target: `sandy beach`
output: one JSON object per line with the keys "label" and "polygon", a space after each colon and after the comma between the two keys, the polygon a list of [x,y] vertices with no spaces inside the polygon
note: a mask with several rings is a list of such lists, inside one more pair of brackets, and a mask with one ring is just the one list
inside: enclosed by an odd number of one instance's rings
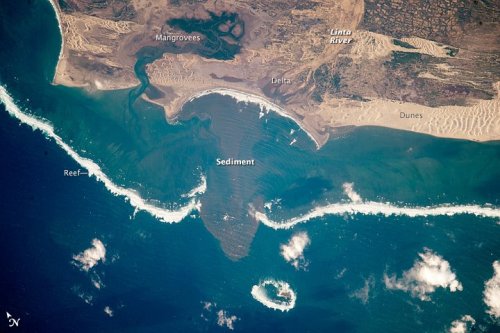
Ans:
{"label": "sandy beach", "polygon": [[274,112],[283,117],[290,119],[296,123],[309,137],[315,144],[318,149],[323,145],[319,143],[321,139],[313,134],[315,132],[313,128],[308,129],[305,125],[293,116],[289,114],[281,107],[276,104],[271,102],[260,96],[242,92],[234,89],[222,88],[216,88],[202,91],[190,97],[187,102],[190,102],[200,97],[212,94],[217,94],[225,96],[229,96],[239,102],[246,103],[251,103],[259,105],[261,112]]}
{"label": "sandy beach", "polygon": [[[188,82],[170,82],[158,72],[163,70],[161,58],[149,66],[150,83],[166,91],[166,97],[151,101],[144,93],[143,98],[164,108],[167,120],[174,119],[185,103],[209,94],[219,94],[231,97],[242,103],[254,103],[260,106],[262,112],[275,112],[296,122],[315,143],[318,149],[323,146],[338,128],[357,126],[379,126],[421,133],[439,137],[481,141],[500,140],[500,82],[493,83],[496,96],[492,99],[468,99],[465,106],[451,105],[431,107],[415,103],[370,96],[362,101],[325,94],[321,103],[298,97],[283,104],[269,99],[259,85],[255,84],[253,79],[231,82],[227,81],[207,81],[200,78],[200,83],[195,84]],[[96,73],[75,71],[74,65],[67,61],[69,50],[86,52],[97,55],[112,54],[114,43],[126,38],[140,29],[136,23],[128,21],[117,23],[92,17],[73,16],[61,13],[58,4],[53,0],[49,0],[55,12],[62,38],[62,43],[53,83],[92,90],[108,90],[130,88],[140,84],[132,70],[133,64],[127,64],[119,74],[112,77],[104,77]],[[361,62],[365,59],[386,59],[393,52],[402,52],[423,54],[438,58],[448,58],[446,46],[420,38],[406,38],[402,40],[413,48],[407,48],[396,45],[391,37],[366,31],[360,30],[356,32],[357,42],[349,51],[348,56],[355,62]],[[215,66],[224,72],[222,63],[212,61],[197,63],[194,55],[171,56],[164,58],[175,63],[183,59],[182,67],[186,74],[201,73],[211,66]],[[100,29],[106,29],[113,35],[108,40],[109,44],[91,45],[85,43],[85,36],[69,28],[83,24]],[[423,72],[420,77],[435,81],[447,81],[429,72]],[[435,68],[448,75],[451,69],[443,65]]]}
{"label": "sandy beach", "polygon": [[[374,100],[367,102],[359,102],[346,99],[331,99],[314,112],[298,109],[296,113],[290,112],[285,108],[269,101],[263,97],[228,88],[218,88],[201,91],[188,98],[186,103],[203,96],[215,93],[230,96],[240,102],[258,104],[262,110],[272,111],[297,123],[315,143],[318,149],[328,141],[328,129],[333,130],[337,128],[353,126],[380,126],[432,135],[437,137],[463,139],[480,142],[487,141],[500,140],[500,81],[496,83],[497,97],[491,100],[480,100],[469,106],[446,106],[433,108],[416,104],[387,100]],[[326,127],[327,136],[323,134]]]}

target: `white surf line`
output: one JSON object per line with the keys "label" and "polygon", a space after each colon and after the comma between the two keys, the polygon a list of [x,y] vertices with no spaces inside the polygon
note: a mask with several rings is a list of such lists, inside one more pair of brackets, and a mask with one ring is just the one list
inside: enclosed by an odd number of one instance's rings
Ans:
{"label": "white surf line", "polygon": [[300,123],[300,122],[290,115],[286,113],[284,109],[276,104],[271,102],[260,96],[228,88],[215,88],[199,92],[189,98],[188,103],[200,97],[212,94],[219,94],[225,96],[229,96],[233,98],[239,102],[249,103],[253,103],[259,105],[262,113],[265,109],[269,111],[273,111],[283,117],[290,119],[300,127],[309,137],[315,144],[317,149],[320,149],[320,146],[318,142],[311,133],[306,130]]}
{"label": "white surf line", "polygon": [[[265,306],[274,310],[278,310],[284,312],[288,311],[294,308],[296,303],[297,297],[296,293],[290,286],[287,282],[271,279],[267,279],[252,287],[251,294],[253,298],[261,303]],[[280,297],[281,299],[273,298],[269,296],[265,288],[270,285],[276,289],[276,297]]]}
{"label": "white surf line", "polygon": [[[317,149],[320,149],[320,145],[313,135],[306,130],[295,118],[286,113],[284,109],[277,105],[257,95],[242,92],[234,89],[224,88],[215,88],[200,92],[190,97],[189,102],[200,97],[211,94],[218,94],[231,97],[240,102],[253,103],[260,105],[261,113],[265,109],[275,112],[283,117],[290,119],[300,127],[309,137],[315,144]],[[49,2],[53,8],[58,22],[58,26],[61,34],[61,47],[58,60],[56,67],[56,71],[63,56],[64,42],[64,38],[61,18],[55,0],[49,0]]]}
{"label": "white surf line", "polygon": [[189,193],[181,195],[181,197],[191,198],[195,197],[200,194],[204,194],[206,192],[207,186],[206,176],[202,174],[201,177],[200,184],[189,192]]}
{"label": "white surf line", "polygon": [[[80,156],[76,151],[63,141],[61,137],[54,132],[54,128],[48,123],[32,115],[28,115],[21,111],[7,91],[3,86],[0,86],[0,102],[5,105],[6,109],[10,115],[16,118],[22,123],[30,126],[34,130],[39,130],[48,137],[52,138],[60,147],[66,151],[68,155],[89,172],[89,177],[94,176],[97,180],[102,182],[109,191],[116,196],[122,196],[134,207],[136,211],[145,211],[161,221],[169,223],[176,223],[180,222],[193,211],[201,210],[201,204],[194,197],[184,206],[176,210],[171,210],[153,205],[141,197],[138,193],[131,189],[124,188],[113,183],[97,164],[91,160]],[[201,193],[198,189],[197,193]]]}
{"label": "white surf line", "polygon": [[268,227],[275,229],[289,229],[300,223],[304,223],[316,218],[320,218],[326,215],[337,215],[352,214],[394,216],[421,217],[434,216],[449,216],[466,214],[489,218],[500,218],[500,209],[492,206],[466,205],[444,205],[425,207],[400,207],[387,203],[374,202],[366,201],[367,202],[337,203],[315,208],[303,215],[286,220],[280,221],[275,221],[271,219],[263,212],[251,212],[255,217],[258,220]]}
{"label": "white surf line", "polygon": [[[55,0],[49,0],[49,2],[53,8],[55,13],[59,28],[61,36],[61,46],[57,64],[56,67],[56,71],[63,56],[64,44],[64,38],[62,24],[62,20],[59,13],[57,5],[55,4]],[[56,75],[56,72],[54,72],[54,75]]]}

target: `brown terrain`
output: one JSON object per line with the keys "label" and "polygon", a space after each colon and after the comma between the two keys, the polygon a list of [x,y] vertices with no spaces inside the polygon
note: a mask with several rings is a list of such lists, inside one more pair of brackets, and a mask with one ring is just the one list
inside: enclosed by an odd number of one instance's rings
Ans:
{"label": "brown terrain", "polygon": [[[500,140],[500,0],[407,0],[346,0],[288,1],[274,0],[236,1],[72,0],[59,0],[56,4],[63,37],[63,47],[53,83],[95,90],[125,89],[140,85],[139,74],[149,79],[149,85],[141,97],[164,108],[167,118],[174,118],[186,102],[208,90],[223,88],[266,100],[297,121],[321,146],[333,135],[350,126],[382,126],[446,137],[479,141]],[[351,32],[344,36],[331,36],[331,29]],[[349,43],[331,44],[331,37],[350,40]],[[247,250],[243,250],[233,257],[243,256]]]}
{"label": "brown terrain", "polygon": [[[469,139],[479,141],[500,139],[500,115],[497,83],[500,79],[499,40],[500,1],[459,0],[441,1],[356,0],[330,1],[246,1],[58,0],[64,44],[54,83],[96,89],[114,89],[129,88],[140,84],[133,69],[139,55],[147,54],[152,60],[144,67],[151,84],[142,97],[164,107],[167,117],[173,118],[185,102],[202,91],[220,88],[228,88],[265,98],[281,108],[303,126],[322,145],[337,128],[345,126],[376,125],[421,132],[438,136]],[[353,39],[349,44],[330,44],[330,29],[351,30],[353,35],[337,37]],[[199,40],[175,41],[157,40],[156,36],[198,36]],[[186,24],[176,23],[172,19],[187,22],[188,30],[194,20],[207,23],[202,29],[186,31]]]}

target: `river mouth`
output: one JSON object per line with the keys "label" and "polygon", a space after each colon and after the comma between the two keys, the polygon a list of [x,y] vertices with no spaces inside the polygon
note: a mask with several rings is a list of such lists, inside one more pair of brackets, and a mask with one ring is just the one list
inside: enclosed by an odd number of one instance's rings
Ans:
{"label": "river mouth", "polygon": [[[266,141],[272,140],[276,142],[269,145],[264,151],[266,155],[278,141],[285,151],[291,144],[302,145],[308,149],[314,147],[302,130],[291,119],[279,119],[279,115],[266,113],[256,104],[249,105],[241,103],[230,97],[216,94],[212,94],[194,99],[184,105],[177,118],[179,127],[192,127],[191,131],[196,137],[195,142],[203,142],[203,146],[211,145],[211,149],[204,149],[203,158],[196,169],[207,179],[207,190],[200,198],[201,208],[199,214],[206,228],[218,239],[225,254],[232,260],[239,260],[247,255],[259,224],[253,215],[252,210],[262,210],[266,191],[259,183],[258,179],[263,177],[272,166],[267,163],[264,155],[256,153],[256,147]],[[137,122],[144,106],[140,98],[144,93],[149,98],[156,89],[150,84],[145,68],[147,64],[152,62],[163,54],[163,50],[144,48],[137,55],[137,60],[134,71],[141,84],[128,92],[128,111]],[[179,157],[185,160],[190,158],[184,155],[190,152],[182,152]],[[296,144],[298,136],[302,141]],[[273,122],[269,129],[268,121]],[[224,165],[225,160],[232,163]]]}
{"label": "river mouth", "polygon": [[[253,211],[263,212],[267,203],[276,202],[268,218],[278,221],[305,214],[314,207],[345,200],[341,184],[355,181],[357,190],[371,200],[409,203],[422,206],[444,203],[498,203],[498,143],[483,144],[431,138],[426,136],[378,128],[358,129],[337,140],[330,140],[320,151],[296,123],[275,113],[262,113],[258,105],[238,103],[231,98],[215,94],[201,97],[184,105],[177,124],[169,124],[162,109],[140,98],[150,87],[144,68],[146,64],[161,56],[161,51],[145,50],[137,56],[136,73],[141,82],[140,86],[127,90],[89,93],[81,89],[51,85],[60,46],[60,38],[56,25],[50,30],[42,29],[44,21],[36,15],[37,7],[26,6],[24,10],[8,16],[15,20],[30,14],[30,25],[13,25],[3,41],[19,41],[0,51],[1,62],[7,65],[0,68],[1,82],[23,110],[49,121],[58,135],[82,156],[96,162],[105,174],[118,185],[135,191],[155,205],[174,210],[187,204],[190,199],[183,196],[198,186],[203,175],[207,180],[207,191],[199,196],[201,213],[185,219],[202,219],[206,227],[219,241],[228,257],[238,259],[246,256],[259,225],[252,216]],[[255,164],[243,166],[217,166],[217,159],[255,160]],[[38,55],[34,58],[23,51],[28,46]]]}

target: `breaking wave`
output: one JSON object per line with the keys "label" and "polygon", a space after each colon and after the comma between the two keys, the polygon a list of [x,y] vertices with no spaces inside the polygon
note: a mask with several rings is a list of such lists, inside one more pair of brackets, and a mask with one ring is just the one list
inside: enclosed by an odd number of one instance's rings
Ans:
{"label": "breaking wave", "polygon": [[196,196],[203,193],[206,189],[206,179],[202,175],[202,180],[200,185],[186,195],[190,200],[185,206],[172,210],[152,204],[142,197],[134,190],[122,187],[114,183],[110,179],[95,162],[87,158],[80,156],[76,151],[63,141],[61,137],[55,133],[53,126],[45,121],[34,116],[22,112],[4,87],[0,85],[0,102],[5,105],[7,112],[12,116],[16,118],[22,123],[30,126],[34,130],[39,130],[47,136],[51,138],[72,158],[82,167],[88,170],[89,176],[94,176],[98,181],[102,182],[109,191],[116,196],[124,197],[137,211],[143,211],[147,212],[162,222],[172,223],[176,223],[180,222],[193,211],[200,211],[201,205]]}
{"label": "breaking wave", "polygon": [[[257,95],[247,93],[233,89],[225,88],[215,88],[203,91],[202,91],[190,97],[189,102],[206,95],[215,94],[232,97],[234,99],[238,102],[248,103],[252,103],[256,104],[260,107],[259,118],[260,119],[266,114],[272,111],[283,117],[290,119],[302,129],[315,144],[317,149],[320,149],[321,145],[312,133],[309,132],[302,123],[289,114],[281,107]],[[289,134],[293,134],[292,132]]]}
{"label": "breaking wave", "polygon": [[194,198],[198,195],[205,193],[207,188],[207,184],[206,177],[205,175],[201,175],[201,177],[200,184],[196,187],[186,194],[181,195],[181,197],[190,198]]}
{"label": "breaking wave", "polygon": [[62,21],[56,4],[55,5],[55,0],[49,0],[49,2],[53,9],[55,14],[58,25],[58,28],[60,32],[61,38],[61,45],[59,54],[58,59],[58,66],[59,64],[59,63],[63,57],[64,43],[64,39],[63,30],[61,22]]}
{"label": "breaking wave", "polygon": [[[287,282],[271,279],[267,279],[252,287],[251,293],[252,297],[267,307],[275,310],[279,310],[284,312],[293,309],[295,305],[297,297],[295,292],[290,286]],[[271,291],[274,294],[270,295]]]}
{"label": "breaking wave", "polygon": [[353,215],[357,214],[368,215],[399,216],[416,217],[439,216],[449,216],[466,214],[489,218],[500,218],[500,209],[490,205],[481,206],[479,205],[452,205],[448,204],[436,206],[420,207],[397,206],[390,203],[385,203],[369,201],[359,202],[336,203],[314,208],[306,214],[285,220],[279,221],[275,221],[268,217],[266,213],[255,211],[250,212],[255,218],[267,226],[274,229],[289,229],[300,223],[304,223],[317,218],[320,218],[326,215],[341,215],[348,214]]}

